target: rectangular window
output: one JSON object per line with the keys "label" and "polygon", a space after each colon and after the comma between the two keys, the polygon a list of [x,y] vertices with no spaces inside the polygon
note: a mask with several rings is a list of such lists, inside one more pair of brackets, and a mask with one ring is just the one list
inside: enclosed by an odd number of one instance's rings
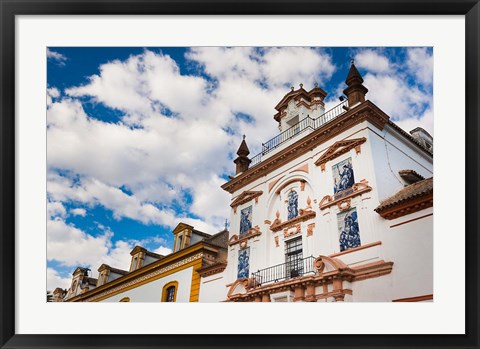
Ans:
{"label": "rectangular window", "polygon": [[249,276],[249,263],[250,249],[249,247],[247,248],[239,251],[238,265],[238,269],[237,278],[248,278]]}
{"label": "rectangular window", "polygon": [[285,261],[286,259],[285,270],[286,278],[296,277],[303,275],[303,269],[304,271],[303,262],[303,256],[302,239],[300,236],[299,238],[293,239],[286,242],[285,249]]}
{"label": "rectangular window", "polygon": [[241,210],[240,223],[240,237],[246,234],[252,227],[252,205]]}
{"label": "rectangular window", "polygon": [[340,251],[344,251],[348,249],[360,246],[361,244],[359,231],[358,216],[356,208],[352,208],[347,211],[343,211],[337,215],[337,219],[339,236]]}

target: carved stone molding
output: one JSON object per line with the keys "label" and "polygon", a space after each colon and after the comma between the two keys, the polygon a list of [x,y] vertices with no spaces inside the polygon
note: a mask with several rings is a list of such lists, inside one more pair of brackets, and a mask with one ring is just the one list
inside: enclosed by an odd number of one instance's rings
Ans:
{"label": "carved stone molding", "polygon": [[221,272],[224,271],[227,265],[227,262],[223,261],[209,266],[203,267],[197,270],[201,277],[204,277],[216,274]]}
{"label": "carved stone molding", "polygon": [[258,203],[258,197],[262,195],[264,191],[245,191],[236,198],[230,205],[234,210],[234,214],[235,213],[238,206],[248,202],[254,199],[255,199],[255,203]]}
{"label": "carved stone molding", "polygon": [[289,180],[283,184],[277,189],[275,193],[278,195],[279,195],[282,190],[289,185],[293,183],[300,182],[300,190],[303,191],[304,191],[306,181],[303,179],[298,178],[294,178],[290,180]]}
{"label": "carved stone molding", "polygon": [[300,233],[301,231],[301,225],[302,224],[298,223],[293,226],[287,227],[289,228],[284,228],[283,233],[284,239],[295,235]]}
{"label": "carved stone molding", "polygon": [[311,210],[307,210],[301,209],[299,211],[299,216],[284,222],[279,222],[279,219],[276,219],[272,225],[271,224],[270,229],[274,232],[290,228],[301,222],[309,220],[315,217],[316,217],[316,212]]}
{"label": "carved stone molding", "polygon": [[325,166],[327,162],[340,156],[344,154],[354,148],[355,148],[357,154],[361,153],[361,146],[366,140],[365,136],[361,138],[358,138],[346,140],[337,141],[330,147],[327,150],[316,162],[315,160],[315,165],[320,166],[322,172],[325,171]]}
{"label": "carved stone molding", "polygon": [[345,210],[349,208],[351,203],[350,200],[355,197],[363,194],[372,190],[372,187],[368,186],[368,181],[362,180],[361,182],[353,184],[352,187],[337,193],[332,196],[328,195],[324,196],[320,202],[319,207],[321,211],[333,205],[337,205],[340,210]]}
{"label": "carved stone molding", "polygon": [[275,247],[279,247],[279,237],[277,236],[274,237]]}
{"label": "carved stone molding", "polygon": [[242,248],[246,247],[246,243],[249,239],[253,238],[262,234],[259,227],[255,226],[247,231],[242,237],[240,237],[236,234],[232,236],[229,240],[228,245],[232,246],[236,244],[241,244]]}
{"label": "carved stone molding", "polygon": [[314,231],[315,225],[315,223],[312,223],[307,225],[307,237],[310,236],[312,236]]}

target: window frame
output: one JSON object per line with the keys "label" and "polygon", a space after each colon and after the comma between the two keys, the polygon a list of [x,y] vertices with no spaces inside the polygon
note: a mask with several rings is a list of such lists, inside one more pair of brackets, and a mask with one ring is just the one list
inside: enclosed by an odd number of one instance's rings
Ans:
{"label": "window frame", "polygon": [[167,302],[168,289],[171,287],[175,287],[174,288],[173,302],[176,302],[177,294],[178,290],[178,286],[179,284],[177,280],[169,282],[168,283],[164,285],[162,289],[162,293],[161,302]]}

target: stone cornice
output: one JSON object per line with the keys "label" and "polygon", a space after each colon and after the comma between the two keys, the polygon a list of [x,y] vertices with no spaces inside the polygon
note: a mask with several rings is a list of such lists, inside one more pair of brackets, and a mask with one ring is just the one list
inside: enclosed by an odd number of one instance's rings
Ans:
{"label": "stone cornice", "polygon": [[245,191],[236,198],[230,205],[234,210],[234,212],[236,212],[236,208],[241,205],[255,199],[255,203],[258,203],[258,197],[262,195],[264,191]]}
{"label": "stone cornice", "polygon": [[290,146],[280,151],[269,158],[264,160],[221,186],[225,190],[231,194],[250,183],[293,160],[294,159],[310,151],[319,145],[364,121],[368,121],[382,131],[390,117],[382,111],[374,104],[367,100],[356,107],[351,109],[342,115],[327,123],[311,133],[301,138]]}
{"label": "stone cornice", "polygon": [[352,149],[356,147],[357,154],[360,153],[360,145],[366,142],[366,137],[361,137],[363,138],[349,139],[343,140],[335,142],[314,164],[321,167],[322,171],[326,170],[325,169],[325,164],[329,161],[334,159],[342,155]]}
{"label": "stone cornice", "polygon": [[433,193],[431,192],[425,194],[394,205],[382,210],[376,210],[377,213],[382,217],[388,220],[395,219],[409,214],[414,213],[433,206]]}
{"label": "stone cornice", "polygon": [[349,208],[351,199],[364,193],[371,191],[372,187],[368,186],[368,181],[361,181],[361,182],[353,184],[351,188],[347,189],[332,196],[328,195],[324,196],[319,204],[320,211],[334,205],[337,205],[340,210],[345,210]]}
{"label": "stone cornice", "polygon": [[270,227],[270,229],[274,232],[280,231],[281,230],[287,228],[287,229],[299,223],[313,218],[316,217],[316,212],[312,210],[300,210],[300,215],[292,219],[288,220],[284,222],[279,222],[278,218],[274,222]]}
{"label": "stone cornice", "polygon": [[227,245],[232,246],[236,244],[241,244],[246,241],[257,236],[261,236],[261,231],[260,231],[258,226],[256,226],[252,228],[246,233],[241,237],[235,234],[229,240]]}
{"label": "stone cornice", "polygon": [[216,274],[221,272],[225,270],[227,263],[226,261],[223,261],[210,266],[203,267],[197,270],[201,277],[204,277]]}

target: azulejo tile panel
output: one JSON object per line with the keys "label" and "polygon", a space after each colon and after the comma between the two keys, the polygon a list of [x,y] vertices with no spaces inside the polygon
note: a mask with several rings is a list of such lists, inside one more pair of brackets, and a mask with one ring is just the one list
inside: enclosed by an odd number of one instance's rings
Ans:
{"label": "azulejo tile panel", "polygon": [[239,232],[240,237],[241,237],[247,233],[252,227],[252,206],[249,206],[241,210],[240,225],[240,234]]}
{"label": "azulejo tile panel", "polygon": [[248,278],[249,276],[249,265],[250,251],[250,247],[244,249],[239,251],[238,266],[238,271],[237,278]]}
{"label": "azulejo tile panel", "polygon": [[334,182],[334,194],[352,187],[355,182],[354,177],[354,173],[352,165],[352,159],[348,158],[332,166],[332,171]]}
{"label": "azulejo tile panel", "polygon": [[357,247],[361,245],[360,237],[360,233],[358,221],[358,216],[356,208],[349,209],[351,210],[341,212],[337,216],[338,227],[339,235],[340,251],[344,251],[350,248]]}
{"label": "azulejo tile panel", "polygon": [[296,191],[292,190],[288,195],[288,220],[292,219],[298,216],[298,195]]}

